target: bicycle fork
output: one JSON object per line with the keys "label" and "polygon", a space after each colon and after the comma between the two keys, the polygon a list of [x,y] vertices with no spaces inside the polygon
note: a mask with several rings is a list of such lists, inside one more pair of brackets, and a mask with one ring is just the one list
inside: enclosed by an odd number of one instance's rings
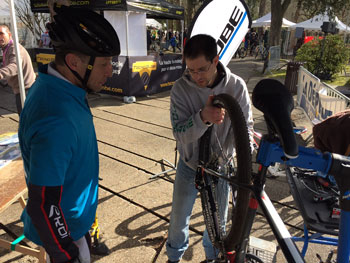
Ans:
{"label": "bicycle fork", "polygon": [[209,237],[211,241],[215,247],[223,249],[224,248],[223,244],[222,235],[220,224],[221,220],[220,219],[220,215],[217,202],[215,197],[216,193],[215,186],[216,182],[213,181],[209,184],[209,176],[205,172],[203,168],[198,168],[195,181],[196,187],[200,194],[203,211],[204,218]]}

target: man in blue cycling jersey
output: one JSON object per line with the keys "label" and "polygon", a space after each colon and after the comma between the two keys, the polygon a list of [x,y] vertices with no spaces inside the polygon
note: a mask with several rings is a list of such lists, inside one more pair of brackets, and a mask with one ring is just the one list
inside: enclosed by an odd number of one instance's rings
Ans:
{"label": "man in blue cycling jersey", "polygon": [[55,61],[39,70],[39,76],[30,90],[20,118],[19,137],[26,176],[28,191],[28,202],[21,218],[24,224],[24,233],[26,237],[35,243],[44,247],[49,257],[49,262],[90,262],[89,246],[91,241],[89,230],[94,221],[98,202],[98,181],[99,163],[96,136],[91,112],[87,100],[87,91],[100,91],[107,78],[112,76],[112,57],[120,54],[120,47],[118,37],[112,26],[100,15],[88,9],[65,7],[56,5],[54,9],[56,13],[53,17],[53,21],[48,25],[48,32],[55,51]]}

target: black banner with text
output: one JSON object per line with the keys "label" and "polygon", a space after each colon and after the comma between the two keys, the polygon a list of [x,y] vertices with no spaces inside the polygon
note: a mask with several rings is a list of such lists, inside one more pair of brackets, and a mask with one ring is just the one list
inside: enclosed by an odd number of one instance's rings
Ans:
{"label": "black banner with text", "polygon": [[183,72],[182,65],[182,55],[176,54],[166,54],[162,55],[154,56],[128,57],[119,56],[118,61],[113,63],[113,75],[111,79],[109,79],[104,87],[102,92],[114,95],[133,96],[145,96],[157,93],[171,89],[175,81],[181,77]]}

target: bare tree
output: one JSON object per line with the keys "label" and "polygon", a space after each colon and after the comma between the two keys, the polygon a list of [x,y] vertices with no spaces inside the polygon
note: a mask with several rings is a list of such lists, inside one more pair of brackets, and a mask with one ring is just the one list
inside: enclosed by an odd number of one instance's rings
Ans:
{"label": "bare tree", "polygon": [[[260,0],[259,9],[258,17],[262,17],[263,16],[266,14],[266,0]],[[264,28],[260,27],[258,29],[258,34],[259,38],[262,38],[264,31],[263,33],[263,29]]]}
{"label": "bare tree", "polygon": [[[30,0],[18,0],[14,1],[16,16],[25,26],[32,34],[36,40],[38,42],[41,36],[41,35],[45,30],[45,26],[48,21],[49,23],[50,18],[48,14],[40,13],[33,13],[31,10],[30,4]],[[10,4],[10,0],[5,0],[5,1],[8,5]]]}
{"label": "bare tree", "polygon": [[192,21],[193,18],[196,12],[201,5],[204,1],[205,0],[186,0],[185,2],[184,0],[185,8],[185,26],[188,27],[191,25]]}
{"label": "bare tree", "polygon": [[291,1],[292,0],[271,0],[271,20],[270,35],[269,42],[270,46],[275,46],[280,44],[280,39],[282,23],[283,17]]}
{"label": "bare tree", "polygon": [[295,12],[294,17],[294,21],[297,22],[299,18],[301,9],[302,8],[302,4],[303,0],[298,0],[297,3],[296,11]]}
{"label": "bare tree", "polygon": [[266,0],[260,0],[259,8],[259,12],[258,16],[261,17],[265,15],[266,13]]}

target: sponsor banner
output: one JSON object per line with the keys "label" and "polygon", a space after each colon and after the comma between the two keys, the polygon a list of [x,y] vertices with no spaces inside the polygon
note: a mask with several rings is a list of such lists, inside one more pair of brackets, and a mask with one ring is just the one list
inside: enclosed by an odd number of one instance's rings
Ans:
{"label": "sponsor banner", "polygon": [[53,49],[49,48],[35,48],[36,60],[38,67],[42,66],[43,65],[47,64],[55,60],[55,55]]}
{"label": "sponsor banner", "polygon": [[[149,0],[145,1],[133,0],[125,1],[127,0],[71,0],[71,6],[76,7],[83,7],[90,8],[96,10],[105,10],[128,11],[132,11],[143,12],[147,13],[150,17],[154,17],[162,19],[175,19],[184,20],[184,8],[167,2],[163,0]],[[47,0],[30,0],[31,8],[32,12],[49,12]]]}
{"label": "sponsor banner", "polygon": [[[84,7],[93,9],[98,10],[104,10],[108,9],[119,10],[126,10],[126,1],[124,0],[71,0],[70,5],[74,7]],[[32,12],[49,12],[47,1],[48,0],[31,0],[30,3]]]}
{"label": "sponsor banner", "polygon": [[302,67],[300,67],[298,81],[298,86],[297,103],[304,111],[313,124],[316,124],[324,120],[328,117],[338,112],[346,109],[347,105],[349,105],[350,100],[338,91],[327,85],[323,83],[315,76]]}
{"label": "sponsor banner", "polygon": [[[171,89],[176,80],[181,77],[183,72],[182,55],[178,54],[165,54],[160,56],[121,56],[113,57],[112,64],[113,69],[111,78],[109,78],[103,87],[101,92],[113,95],[132,96],[145,96],[161,92]],[[36,54],[38,66],[39,67],[54,60],[53,49],[36,49]]]}
{"label": "sponsor banner", "polygon": [[106,84],[103,88],[103,93],[107,93],[113,95],[134,96],[138,97],[145,96],[165,91],[171,89],[175,81],[182,76],[183,71],[182,62],[182,56],[175,54],[165,54],[161,56],[144,56],[126,57],[120,56],[117,58],[118,62],[114,61],[112,78],[108,80]]}
{"label": "sponsor banner", "polygon": [[248,8],[243,0],[207,0],[198,11],[195,16],[190,27],[189,32],[191,37],[198,34],[206,34],[212,36],[217,42],[219,58],[224,65],[227,65],[240,45],[250,27],[252,22]]}

